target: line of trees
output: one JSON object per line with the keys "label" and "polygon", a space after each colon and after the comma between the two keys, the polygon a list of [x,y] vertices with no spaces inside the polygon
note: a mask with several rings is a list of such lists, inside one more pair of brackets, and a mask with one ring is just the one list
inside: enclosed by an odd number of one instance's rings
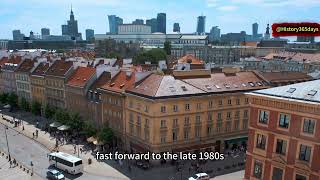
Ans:
{"label": "line of trees", "polygon": [[57,108],[49,105],[46,105],[44,108],[43,115],[41,110],[42,108],[42,104],[36,101],[32,101],[30,104],[24,97],[19,98],[15,93],[4,93],[0,95],[0,100],[1,104],[9,104],[11,109],[13,108],[20,109],[26,112],[30,112],[34,115],[39,116],[44,116],[45,118],[54,120],[62,124],[70,126],[70,128],[76,132],[80,132],[87,137],[95,136],[101,141],[106,143],[110,143],[113,138],[113,132],[111,128],[105,127],[98,131],[92,121],[84,121],[78,113],[74,113],[70,112],[66,109]]}

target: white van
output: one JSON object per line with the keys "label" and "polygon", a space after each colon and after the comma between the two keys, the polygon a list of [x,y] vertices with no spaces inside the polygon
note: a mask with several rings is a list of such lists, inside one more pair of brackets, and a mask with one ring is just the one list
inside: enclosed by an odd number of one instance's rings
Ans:
{"label": "white van", "polygon": [[210,178],[210,176],[208,174],[204,173],[199,173],[197,174],[196,174],[188,179],[189,180],[209,180]]}

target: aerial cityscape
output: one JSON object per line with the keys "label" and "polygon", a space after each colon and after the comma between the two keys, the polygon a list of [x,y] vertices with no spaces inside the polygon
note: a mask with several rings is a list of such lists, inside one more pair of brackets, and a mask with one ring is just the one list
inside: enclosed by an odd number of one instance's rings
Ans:
{"label": "aerial cityscape", "polygon": [[82,179],[141,180],[320,180],[320,108],[320,26],[318,12],[320,5],[319,0],[234,0],[230,1],[212,0],[168,1],[96,0],[45,1],[33,0],[27,1],[3,1],[0,10],[0,180]]}

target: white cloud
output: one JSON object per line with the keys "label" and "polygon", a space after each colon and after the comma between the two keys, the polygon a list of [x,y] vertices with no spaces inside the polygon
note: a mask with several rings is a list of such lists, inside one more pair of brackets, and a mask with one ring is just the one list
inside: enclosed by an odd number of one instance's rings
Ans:
{"label": "white cloud", "polygon": [[228,6],[221,6],[217,8],[218,10],[225,11],[233,11],[237,9],[239,7],[231,5],[230,5]]}
{"label": "white cloud", "polygon": [[320,1],[318,0],[231,0],[231,4],[242,4],[258,6],[271,7],[283,7],[287,6],[304,7],[311,7],[320,6]]}
{"label": "white cloud", "polygon": [[217,7],[219,4],[219,0],[207,0],[207,6],[210,7]]}

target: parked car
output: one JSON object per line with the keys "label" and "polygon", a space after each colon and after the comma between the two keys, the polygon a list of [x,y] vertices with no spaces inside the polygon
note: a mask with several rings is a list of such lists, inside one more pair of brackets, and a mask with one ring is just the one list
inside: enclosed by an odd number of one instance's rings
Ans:
{"label": "parked car", "polygon": [[209,180],[210,178],[210,176],[208,174],[204,173],[200,173],[196,174],[193,176],[187,179],[190,180]]}
{"label": "parked car", "polygon": [[60,171],[53,169],[49,170],[47,172],[47,177],[48,179],[57,180],[64,180],[65,178],[65,177]]}

